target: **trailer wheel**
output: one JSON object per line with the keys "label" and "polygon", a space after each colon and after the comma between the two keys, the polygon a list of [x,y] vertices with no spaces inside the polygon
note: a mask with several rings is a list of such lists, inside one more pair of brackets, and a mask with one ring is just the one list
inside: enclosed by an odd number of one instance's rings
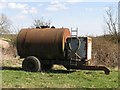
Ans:
{"label": "trailer wheel", "polygon": [[42,64],[42,69],[46,71],[50,70],[51,69],[53,65],[48,65],[44,64],[43,66]]}
{"label": "trailer wheel", "polygon": [[37,57],[31,56],[29,56],[25,58],[22,64],[22,66],[23,70],[31,72],[36,72],[41,71],[41,64],[39,60],[40,59],[35,58]]}

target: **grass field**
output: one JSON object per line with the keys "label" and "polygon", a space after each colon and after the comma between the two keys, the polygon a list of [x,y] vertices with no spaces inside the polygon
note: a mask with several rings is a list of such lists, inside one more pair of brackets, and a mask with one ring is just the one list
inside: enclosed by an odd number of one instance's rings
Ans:
{"label": "grass field", "polygon": [[110,75],[105,75],[104,73],[100,72],[84,71],[80,71],[69,73],[65,73],[65,71],[52,71],[40,73],[41,72],[35,73],[27,72],[16,70],[3,70],[2,73],[3,88],[12,88],[16,87],[17,88],[117,88],[118,86],[118,72],[112,71]]}
{"label": "grass field", "polygon": [[29,72],[21,71],[23,70],[19,67],[3,67],[4,70],[0,71],[2,74],[2,87],[5,88],[117,88],[118,86],[118,71],[112,70],[110,74],[111,75],[105,75],[104,72],[100,71],[82,71],[84,70],[73,72],[67,72],[66,70],[62,69],[54,70],[56,69],[50,70],[52,71],[42,72]]}

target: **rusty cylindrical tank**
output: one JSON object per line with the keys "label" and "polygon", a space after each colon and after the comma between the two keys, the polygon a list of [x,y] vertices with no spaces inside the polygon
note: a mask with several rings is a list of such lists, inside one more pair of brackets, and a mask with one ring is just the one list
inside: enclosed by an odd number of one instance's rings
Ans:
{"label": "rusty cylindrical tank", "polygon": [[35,29],[22,29],[19,33],[17,39],[17,47],[18,55],[22,58],[24,58],[28,56],[35,56],[39,58],[44,60],[45,59],[63,59],[65,58],[64,55],[65,44],[67,37],[70,37],[70,33],[69,29],[65,28],[48,28],[40,29],[42,28],[37,28]]}

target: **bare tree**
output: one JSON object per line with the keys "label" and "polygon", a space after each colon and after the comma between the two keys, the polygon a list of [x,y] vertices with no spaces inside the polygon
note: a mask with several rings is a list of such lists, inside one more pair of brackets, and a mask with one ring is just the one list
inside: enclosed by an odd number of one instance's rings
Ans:
{"label": "bare tree", "polygon": [[116,13],[116,16],[114,16],[113,8],[109,7],[108,11],[107,9],[106,12],[106,16],[104,17],[106,29],[106,30],[116,41],[118,38],[118,30],[117,32],[118,26],[118,18]]}
{"label": "bare tree", "polygon": [[5,14],[1,14],[0,17],[0,31],[1,35],[3,33],[10,33],[10,29],[11,21],[9,20]]}
{"label": "bare tree", "polygon": [[48,27],[50,27],[51,23],[51,21],[49,20],[47,21],[46,22],[42,16],[40,19],[34,19],[33,27],[40,27],[38,28],[42,27],[41,28],[45,26]]}

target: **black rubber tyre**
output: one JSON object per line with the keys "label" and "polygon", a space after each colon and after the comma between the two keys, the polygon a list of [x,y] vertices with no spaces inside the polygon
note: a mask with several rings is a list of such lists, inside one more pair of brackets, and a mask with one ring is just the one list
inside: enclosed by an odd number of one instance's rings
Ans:
{"label": "black rubber tyre", "polygon": [[42,70],[48,71],[49,69],[50,71],[53,65],[44,65],[46,64],[42,65]]}
{"label": "black rubber tyre", "polygon": [[41,71],[41,64],[39,60],[40,59],[35,58],[37,57],[31,56],[27,56],[29,57],[26,57],[22,63],[22,66],[23,70],[31,72],[36,72]]}

